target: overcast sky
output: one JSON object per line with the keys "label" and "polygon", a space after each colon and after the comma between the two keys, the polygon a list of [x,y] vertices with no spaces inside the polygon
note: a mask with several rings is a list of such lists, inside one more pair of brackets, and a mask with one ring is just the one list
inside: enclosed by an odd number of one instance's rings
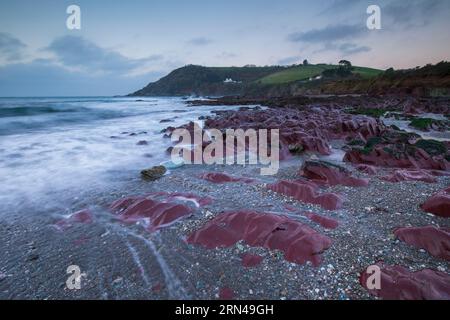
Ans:
{"label": "overcast sky", "polygon": [[[306,58],[312,63],[334,63],[343,58],[350,60],[353,64],[381,68],[407,68],[450,59],[450,0],[316,0],[312,1],[294,0],[133,0],[129,1],[117,0],[38,0],[1,0],[0,5],[0,96],[56,96],[125,94],[136,90],[168,73],[175,68],[188,64],[198,64],[210,66],[241,66],[247,64],[265,65],[298,63]],[[382,9],[382,30],[368,30],[366,26],[368,4],[378,4]],[[81,7],[81,30],[67,30],[66,25],[66,9],[71,3]]]}

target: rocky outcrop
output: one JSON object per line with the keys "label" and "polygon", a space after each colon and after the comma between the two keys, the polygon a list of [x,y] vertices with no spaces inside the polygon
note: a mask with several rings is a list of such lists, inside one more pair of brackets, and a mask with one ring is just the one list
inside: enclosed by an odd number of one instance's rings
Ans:
{"label": "rocky outcrop", "polygon": [[448,148],[444,143],[432,140],[422,140],[418,135],[394,130],[388,130],[381,135],[374,137],[366,142],[359,146],[353,145],[349,151],[347,151],[344,157],[344,161],[356,164],[365,164],[385,167],[408,168],[439,170],[450,170],[449,155]]}

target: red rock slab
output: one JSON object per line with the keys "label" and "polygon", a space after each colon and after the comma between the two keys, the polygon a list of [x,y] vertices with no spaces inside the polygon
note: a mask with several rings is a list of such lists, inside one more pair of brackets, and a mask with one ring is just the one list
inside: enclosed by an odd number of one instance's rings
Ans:
{"label": "red rock slab", "polygon": [[324,162],[314,161],[306,161],[300,170],[300,175],[320,185],[325,185],[330,186],[341,185],[352,186],[356,187],[367,186],[369,182],[369,179],[356,178],[351,176],[351,173],[344,169]]}
{"label": "red rock slab", "polygon": [[388,175],[381,178],[383,180],[395,183],[406,181],[419,181],[427,183],[436,183],[437,179],[432,175],[423,170],[395,170],[394,172]]}
{"label": "red rock slab", "polygon": [[147,195],[154,197],[160,197],[165,200],[167,201],[171,201],[192,202],[197,207],[202,207],[211,204],[214,200],[210,197],[202,197],[192,193],[187,193],[177,192],[173,193],[165,192],[154,192]]}
{"label": "red rock slab", "polygon": [[191,244],[197,244],[209,249],[224,247],[229,247],[242,240],[250,246],[282,251],[286,260],[294,263],[301,264],[311,261],[315,267],[321,263],[321,258],[320,254],[330,247],[332,242],[331,239],[317,232],[311,228],[299,222],[280,215],[250,211],[238,211],[221,214],[207,223],[200,229],[193,233],[188,237],[187,242]]}
{"label": "red rock slab", "polygon": [[242,259],[241,262],[243,266],[249,268],[254,267],[258,265],[262,262],[264,258],[262,256],[248,253],[246,253],[240,258]]}
{"label": "red rock slab", "polygon": [[355,168],[359,171],[365,173],[369,175],[373,175],[377,174],[377,170],[374,166],[362,164],[358,164],[360,165],[356,165]]}
{"label": "red rock slab", "polygon": [[292,197],[297,200],[302,202],[319,205],[327,210],[335,210],[341,208],[343,204],[344,200],[340,195],[333,193],[326,193],[318,194],[318,187],[312,184],[307,182],[303,182],[299,180],[294,182],[290,181],[282,180],[274,184],[268,185],[267,188],[275,192],[288,196]]}
{"label": "red rock slab", "polygon": [[450,228],[438,228],[434,226],[428,226],[426,227],[399,228],[394,231],[395,236],[406,243],[418,249],[424,249],[432,255],[446,260],[450,260]]}
{"label": "red rock slab", "polygon": [[384,150],[383,148],[375,148],[372,152],[365,154],[357,150],[351,150],[346,152],[343,161],[355,164],[367,164],[381,167],[408,168],[417,168],[444,171],[450,170],[450,163],[441,157],[431,157],[424,151],[419,149],[416,153],[415,157],[410,156],[402,158],[397,158]]}
{"label": "red rock slab", "polygon": [[63,231],[64,231],[70,228],[75,224],[89,224],[93,222],[93,216],[90,210],[85,209],[74,213],[56,222],[54,225],[58,230]]}
{"label": "red rock slab", "polygon": [[140,197],[135,197],[131,198],[127,198],[121,199],[113,203],[110,208],[113,212],[118,215],[120,220],[127,223],[145,222],[148,231],[152,232],[169,225],[184,217],[192,214],[193,210],[189,207],[185,205],[173,202],[162,202],[150,198]]}
{"label": "red rock slab", "polygon": [[323,227],[323,228],[331,230],[335,229],[339,226],[339,222],[331,218],[330,218],[320,215],[310,212],[305,212],[305,215],[312,221],[317,223]]}
{"label": "red rock slab", "polygon": [[379,290],[375,289],[369,290],[367,287],[367,281],[371,274],[365,270],[360,277],[360,284],[364,287],[373,295],[388,300],[450,300],[450,275],[445,273],[429,269],[420,270],[416,272],[412,272],[401,266],[393,266],[385,265],[381,263],[377,263],[381,270],[381,284]]}
{"label": "red rock slab", "polygon": [[252,183],[255,180],[248,178],[241,178],[233,177],[224,173],[208,172],[210,173],[205,173],[200,175],[200,178],[208,181],[214,183],[218,184],[234,182]]}
{"label": "red rock slab", "polygon": [[219,299],[222,300],[233,300],[235,296],[235,294],[233,290],[228,287],[224,287],[220,289],[219,294]]}
{"label": "red rock slab", "polygon": [[430,173],[434,176],[450,176],[450,172],[449,171],[435,170],[429,170]]}
{"label": "red rock slab", "polygon": [[330,230],[335,229],[339,226],[339,222],[331,218],[330,218],[310,212],[305,212],[301,213],[298,209],[289,205],[284,205],[285,209],[291,212],[295,212],[304,215],[312,221],[320,225],[324,228]]}
{"label": "red rock slab", "polygon": [[420,206],[426,212],[431,213],[438,216],[447,218],[450,217],[450,188],[448,188],[440,192],[428,199],[425,203]]}

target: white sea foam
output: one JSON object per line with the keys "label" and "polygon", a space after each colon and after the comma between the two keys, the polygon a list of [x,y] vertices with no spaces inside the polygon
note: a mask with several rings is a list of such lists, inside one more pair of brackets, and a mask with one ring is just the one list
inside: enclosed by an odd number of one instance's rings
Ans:
{"label": "white sea foam", "polygon": [[[213,107],[209,106],[187,107],[181,98],[98,98],[80,99],[58,98],[60,99],[23,99],[0,101],[0,108],[6,108],[10,105],[19,106],[25,104],[31,108],[35,105],[64,109],[70,108],[71,112],[57,112],[1,118],[2,125],[7,126],[0,136],[0,175],[1,179],[0,214],[20,210],[20,205],[55,206],[64,207],[65,202],[87,192],[96,192],[105,188],[109,185],[139,177],[140,170],[160,163],[168,158],[164,151],[171,145],[170,139],[164,139],[159,131],[168,126],[178,126],[197,119],[202,115],[210,114],[211,110],[223,110],[231,107]],[[137,145],[137,142],[146,140],[148,145]],[[159,123],[166,119],[172,119],[173,122]]]}

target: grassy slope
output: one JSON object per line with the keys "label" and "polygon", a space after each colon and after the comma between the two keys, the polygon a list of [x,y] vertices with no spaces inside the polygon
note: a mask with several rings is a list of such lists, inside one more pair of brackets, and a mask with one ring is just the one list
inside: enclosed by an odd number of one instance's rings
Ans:
{"label": "grassy slope", "polygon": [[[319,65],[297,66],[281,71],[275,73],[262,78],[257,81],[257,83],[266,85],[275,84],[281,84],[304,80],[320,75],[324,70],[328,69],[337,68],[337,65],[329,65],[321,64]],[[383,72],[383,71],[375,69],[363,67],[354,67],[353,72],[360,75],[364,78],[370,78],[375,76]]]}

